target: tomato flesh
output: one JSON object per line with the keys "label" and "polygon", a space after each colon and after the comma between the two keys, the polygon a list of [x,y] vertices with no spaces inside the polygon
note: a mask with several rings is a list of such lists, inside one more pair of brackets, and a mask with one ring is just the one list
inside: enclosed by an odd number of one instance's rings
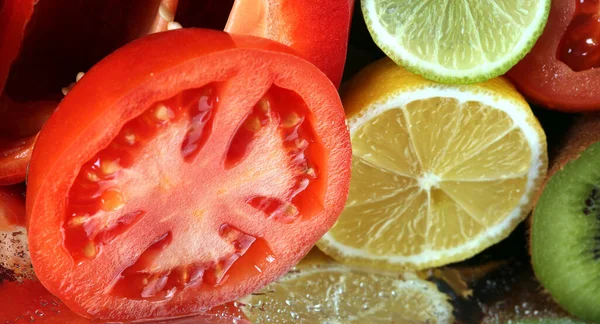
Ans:
{"label": "tomato flesh", "polygon": [[[317,68],[294,55],[284,46],[264,39],[232,36],[221,32],[188,29],[156,34],[125,46],[95,66],[69,94],[41,132],[33,156],[29,175],[28,210],[32,259],[40,280],[76,312],[95,319],[124,320],[177,316],[201,312],[249,293],[278,277],[296,263],[333,224],[344,204],[348,188],[351,153],[344,113],[335,88]],[[147,55],[140,65],[139,54]],[[93,272],[95,280],[86,279]]]}
{"label": "tomato flesh", "polygon": [[559,59],[576,71],[581,71],[590,69],[600,67],[600,0],[578,0],[576,3],[575,15],[571,21],[559,45]]}

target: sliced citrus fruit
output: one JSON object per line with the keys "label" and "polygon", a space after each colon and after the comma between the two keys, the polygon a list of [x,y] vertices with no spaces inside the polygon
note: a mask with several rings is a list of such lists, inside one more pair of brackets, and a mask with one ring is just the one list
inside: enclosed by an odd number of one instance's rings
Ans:
{"label": "sliced citrus fruit", "polygon": [[435,83],[405,70],[386,58],[364,69],[347,84],[342,95],[347,114],[353,149],[353,161],[350,194],[344,211],[334,226],[317,244],[327,254],[344,263],[393,269],[423,269],[466,259],[506,237],[531,211],[532,199],[547,171],[547,151],[545,135],[526,102],[506,80],[499,78],[475,85],[454,86]]}
{"label": "sliced citrus fruit", "polygon": [[408,323],[452,323],[453,319],[452,313],[453,309],[448,300],[448,296],[440,292],[434,284],[410,273],[402,275],[376,272],[352,268],[344,265],[328,263],[315,264],[314,259],[308,262],[304,261],[295,269],[276,282],[271,283],[260,291],[244,298],[238,303],[248,318],[255,323]]}
{"label": "sliced citrus fruit", "polygon": [[549,14],[550,0],[464,0],[460,1],[448,0],[362,0],[362,8],[367,26],[376,44],[391,58],[408,69],[429,79],[447,83],[470,83],[483,81],[504,74],[530,51],[543,30]]}

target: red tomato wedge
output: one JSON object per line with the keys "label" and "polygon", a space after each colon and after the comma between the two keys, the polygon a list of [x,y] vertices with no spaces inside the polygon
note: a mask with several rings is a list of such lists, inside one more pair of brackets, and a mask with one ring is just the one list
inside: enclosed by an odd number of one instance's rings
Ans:
{"label": "red tomato wedge", "polygon": [[42,283],[77,313],[90,318],[119,321],[187,315],[200,312],[250,293],[277,278],[298,262],[334,223],[345,204],[349,185],[351,148],[344,112],[335,87],[316,67],[292,53],[288,47],[265,39],[200,29],[184,29],[151,35],[126,45],[94,66],[63,100],[38,137],[30,165],[27,196],[27,208],[30,250],[36,274]]}
{"label": "red tomato wedge", "polygon": [[583,111],[600,110],[600,43],[600,3],[596,0],[553,0],[548,21],[544,32],[528,55],[514,67],[507,74],[522,93],[532,100],[547,107],[565,111]]}
{"label": "red tomato wedge", "polygon": [[166,30],[168,23],[173,20],[178,0],[137,0],[126,3],[121,1],[89,2],[80,2],[52,0],[6,0],[0,3],[0,87],[0,185],[12,184],[24,181],[36,134],[52,112],[61,97],[61,88],[69,84],[78,72],[84,70],[112,51],[130,40],[151,33]]}
{"label": "red tomato wedge", "polygon": [[236,0],[225,28],[226,32],[244,35],[250,35],[268,38],[290,46],[302,56],[320,68],[331,80],[337,87],[341,82],[346,56],[350,26],[354,0],[333,0],[329,1],[317,0]]}

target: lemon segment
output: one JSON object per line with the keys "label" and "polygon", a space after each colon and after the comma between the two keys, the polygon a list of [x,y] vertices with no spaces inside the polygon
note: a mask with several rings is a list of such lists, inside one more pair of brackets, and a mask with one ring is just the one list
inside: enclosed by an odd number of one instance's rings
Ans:
{"label": "lemon segment", "polygon": [[526,102],[506,80],[498,79],[471,86],[441,85],[413,74],[384,59],[368,67],[347,84],[342,96],[347,112],[353,148],[353,166],[349,198],[345,209],[336,224],[317,244],[323,251],[339,261],[350,264],[396,270],[403,269],[423,269],[466,259],[506,237],[531,210],[532,200],[546,172],[547,158],[545,135]]}

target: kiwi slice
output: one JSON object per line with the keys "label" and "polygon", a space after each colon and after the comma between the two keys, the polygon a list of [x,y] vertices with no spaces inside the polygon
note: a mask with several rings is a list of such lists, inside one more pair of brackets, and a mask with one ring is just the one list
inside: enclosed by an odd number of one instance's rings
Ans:
{"label": "kiwi slice", "polygon": [[594,143],[568,162],[550,178],[537,203],[533,216],[530,239],[533,268],[539,280],[561,306],[574,315],[585,320],[600,321],[600,143]]}

